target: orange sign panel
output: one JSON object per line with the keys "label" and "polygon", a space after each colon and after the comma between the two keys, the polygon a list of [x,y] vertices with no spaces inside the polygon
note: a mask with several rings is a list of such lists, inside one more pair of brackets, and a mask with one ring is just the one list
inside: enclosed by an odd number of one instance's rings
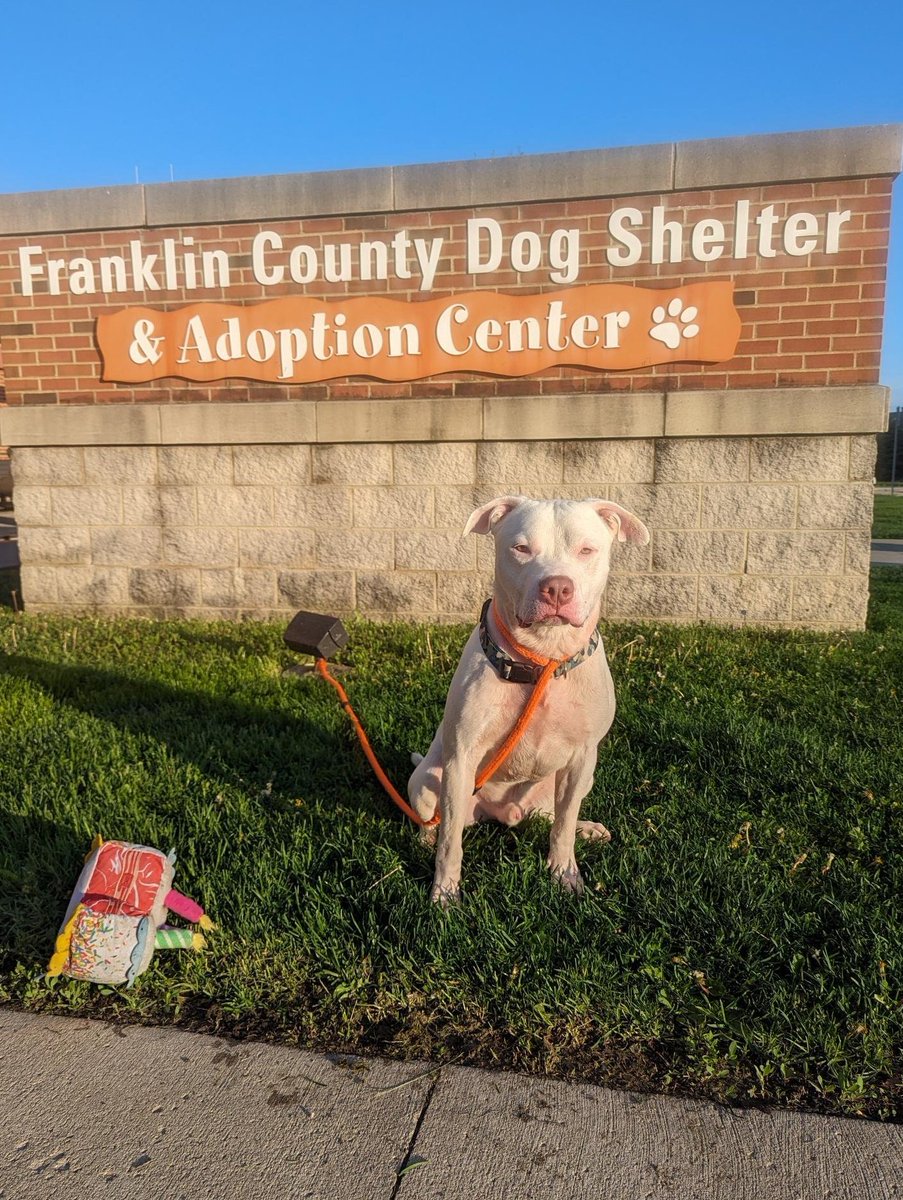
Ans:
{"label": "orange sign panel", "polygon": [[279,383],[304,383],[359,375],[387,381],[404,381],[457,372],[523,377],[554,366],[622,370],[672,362],[723,362],[733,355],[742,325],[734,305],[731,281],[702,281],[663,290],[616,284],[600,284],[529,295],[479,291],[420,302],[365,296],[330,302],[307,297],[288,297],[251,305],[200,303],[169,311],[134,306],[97,318],[97,339],[103,359],[103,380],[137,384],[169,376],[201,381],[242,378]]}

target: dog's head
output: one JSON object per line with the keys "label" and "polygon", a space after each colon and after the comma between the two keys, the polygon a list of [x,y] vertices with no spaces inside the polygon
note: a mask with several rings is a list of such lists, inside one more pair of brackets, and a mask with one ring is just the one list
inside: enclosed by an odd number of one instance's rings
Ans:
{"label": "dog's head", "polygon": [[498,497],[473,511],[463,533],[491,534],[495,540],[495,593],[504,613],[521,628],[568,626],[579,627],[596,618],[609,571],[611,547],[614,541],[648,544],[649,533],[645,525],[633,514],[612,501],[604,499],[536,501],[520,496]]}

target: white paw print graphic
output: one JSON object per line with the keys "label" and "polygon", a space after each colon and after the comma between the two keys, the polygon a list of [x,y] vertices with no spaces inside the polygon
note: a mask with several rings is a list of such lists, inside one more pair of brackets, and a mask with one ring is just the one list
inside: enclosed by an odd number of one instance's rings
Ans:
{"label": "white paw print graphic", "polygon": [[671,350],[676,350],[684,339],[691,339],[699,334],[699,325],[694,323],[698,312],[695,306],[684,307],[684,301],[679,297],[674,297],[668,304],[666,309],[664,305],[655,306],[652,313],[653,326],[650,330],[650,337],[660,341]]}

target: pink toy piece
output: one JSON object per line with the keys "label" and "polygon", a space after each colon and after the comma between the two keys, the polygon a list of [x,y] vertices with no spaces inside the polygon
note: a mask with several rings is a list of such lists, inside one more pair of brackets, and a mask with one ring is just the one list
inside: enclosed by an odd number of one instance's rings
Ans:
{"label": "pink toy piece", "polygon": [[205,915],[204,910],[198,903],[174,889],[171,889],[164,898],[164,904],[166,908],[193,923],[199,923]]}

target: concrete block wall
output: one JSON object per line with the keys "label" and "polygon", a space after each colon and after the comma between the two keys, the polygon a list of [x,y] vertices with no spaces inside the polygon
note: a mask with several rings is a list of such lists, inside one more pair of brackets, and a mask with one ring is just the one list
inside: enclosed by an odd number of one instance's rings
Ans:
{"label": "concrete block wall", "polygon": [[865,617],[875,443],[874,435],[829,434],[821,436],[659,437],[524,441],[16,447],[13,452],[24,600],[31,611],[82,611],[234,619],[282,619],[301,607],[385,619],[472,621],[491,584],[492,540],[460,534],[471,509],[498,494],[577,498],[606,495],[638,514],[653,532],[649,547],[618,547],[603,611],[604,617],[833,628],[860,627]]}

